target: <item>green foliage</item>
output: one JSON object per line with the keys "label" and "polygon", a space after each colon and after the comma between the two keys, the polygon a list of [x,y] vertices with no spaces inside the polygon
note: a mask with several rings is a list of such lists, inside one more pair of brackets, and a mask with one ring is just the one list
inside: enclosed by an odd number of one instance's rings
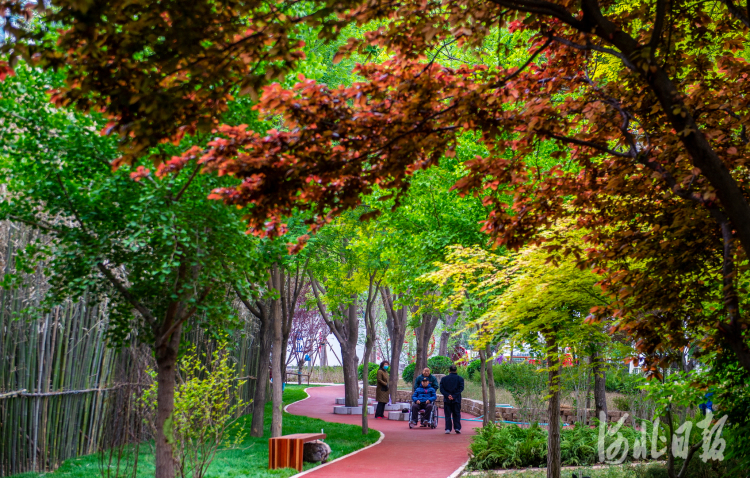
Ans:
{"label": "green foliage", "polygon": [[613,396],[613,402],[615,406],[618,410],[625,411],[630,411],[631,398],[622,396]]}
{"label": "green foliage", "polygon": [[[220,446],[225,449],[240,445],[245,437],[244,428],[238,424],[234,418],[237,411],[245,407],[245,403],[240,399],[234,400],[232,392],[235,386],[241,386],[247,380],[240,380],[233,364],[231,364],[226,341],[221,339],[212,357],[200,356],[193,345],[179,361],[179,373],[182,379],[176,386],[173,414],[168,421],[167,439],[173,444],[173,451],[178,465],[177,469],[182,478],[199,478],[204,477]],[[155,415],[157,388],[155,381],[143,394],[139,400],[149,415]],[[226,435],[229,428],[233,429],[231,435]],[[151,420],[149,424],[154,425],[155,420]]]}
{"label": "green foliage", "polygon": [[665,377],[663,381],[655,380],[646,381],[640,388],[644,391],[648,398],[656,403],[656,408],[655,412],[656,416],[663,416],[668,410],[672,410],[676,407],[696,409],[699,403],[703,402],[706,391],[695,381],[695,373],[689,376],[683,372],[677,372]]}
{"label": "green foliage", "polygon": [[377,377],[378,369],[376,368],[370,368],[368,374],[368,381],[369,385],[376,385],[377,383]]}
{"label": "green foliage", "polygon": [[727,442],[727,449],[726,456],[737,466],[733,471],[739,475],[739,470],[750,470],[750,449],[747,445],[750,441],[750,399],[750,373],[739,365],[735,358],[723,357],[717,357],[713,362],[713,366],[710,372],[709,379],[713,386],[708,390],[714,392],[713,401],[722,411],[728,415],[727,425],[724,432]]}
{"label": "green foliage", "polygon": [[472,361],[471,361],[466,368],[466,373],[469,379],[474,379],[479,376],[477,375],[475,378],[475,374],[480,371],[481,365],[481,361],[480,359],[476,359]]}
{"label": "green foliage", "polygon": [[[130,176],[137,168],[122,167],[113,173],[111,163],[118,155],[116,138],[98,134],[106,122],[97,114],[87,115],[51,106],[48,89],[62,82],[59,76],[20,66],[16,75],[0,83],[0,111],[3,117],[15,117],[14,122],[0,123],[0,181],[8,191],[0,200],[0,219],[10,219],[30,225],[54,239],[43,244],[32,243],[23,255],[26,266],[48,260],[46,274],[51,286],[44,306],[49,307],[69,298],[106,296],[110,304],[108,334],[112,344],[123,342],[136,329],[138,338],[149,344],[155,340],[168,310],[179,302],[178,310],[192,311],[193,323],[230,325],[236,314],[225,299],[224,288],[217,286],[232,279],[221,264],[231,264],[248,273],[249,280],[260,280],[261,264],[257,240],[242,233],[244,226],[239,212],[206,198],[211,191],[227,181],[211,175],[169,174],[159,179],[149,173],[137,183]],[[179,152],[178,147],[164,145],[173,153]],[[183,148],[196,138],[185,138]]]}
{"label": "green foliage", "polygon": [[[360,364],[357,369],[357,375],[359,380],[362,380],[363,376],[363,371],[364,365]],[[379,368],[379,364],[369,362],[368,367],[368,375],[372,370],[376,370]]]}
{"label": "green foliage", "polygon": [[434,356],[428,359],[427,364],[433,374],[449,374],[449,367],[453,364],[452,360],[448,357],[444,356]]}
{"label": "green foliage", "polygon": [[538,389],[541,382],[542,388],[546,386],[546,376],[540,372],[539,366],[527,363],[507,363],[497,364],[493,366],[493,375],[497,386],[504,388],[512,392],[521,389]]}
{"label": "green foliage", "polygon": [[534,466],[541,466],[546,463],[547,445],[547,433],[536,424],[528,428],[522,428],[514,425],[506,426],[497,426],[491,424],[479,429],[470,446],[471,457],[468,467],[475,470],[503,468],[516,468]]}
{"label": "green foliage", "polygon": [[[534,466],[544,466],[547,461],[547,431],[534,424],[528,428],[522,428],[516,425],[498,425],[491,424],[477,430],[477,434],[473,439],[470,449],[472,456],[469,462],[470,469],[479,470],[502,468],[520,468]],[[561,461],[563,466],[572,466],[591,465],[598,462],[598,441],[599,427],[578,426],[561,430]],[[634,429],[623,425],[619,432],[627,439],[628,443],[633,443],[641,434]],[[616,438],[607,434],[605,438],[605,447],[609,446]]]}
{"label": "green foliage", "polygon": [[607,392],[616,392],[630,395],[638,392],[640,386],[645,383],[645,378],[639,374],[632,374],[626,369],[619,367],[611,367],[606,371],[605,384],[605,388]]}
{"label": "green foliage", "polygon": [[403,380],[409,384],[412,384],[414,380],[415,376],[415,369],[416,365],[415,363],[411,363],[406,366],[402,372],[402,376]]}

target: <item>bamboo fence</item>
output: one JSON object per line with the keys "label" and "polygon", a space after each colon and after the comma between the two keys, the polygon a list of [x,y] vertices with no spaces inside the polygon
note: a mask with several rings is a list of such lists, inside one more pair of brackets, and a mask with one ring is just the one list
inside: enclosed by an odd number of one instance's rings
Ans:
{"label": "bamboo fence", "polygon": [[[99,304],[90,307],[85,300],[78,302],[67,301],[44,314],[34,308],[39,305],[48,287],[39,266],[37,272],[26,277],[23,287],[0,290],[0,477],[25,471],[41,471],[53,467],[62,460],[72,456],[96,451],[102,420],[105,413],[105,397],[110,388],[110,375],[117,354],[105,346],[106,306]],[[38,237],[30,229],[6,222],[0,225],[0,246],[2,250],[2,273],[12,272],[17,251]]]}
{"label": "bamboo fence", "polygon": [[[148,439],[147,431],[135,405],[135,396],[151,382],[145,371],[153,363],[148,348],[133,346],[120,350],[108,348],[106,342],[107,315],[106,298],[91,306],[88,296],[77,302],[68,300],[46,312],[37,309],[49,287],[42,273],[43,267],[37,267],[37,272],[26,277],[22,288],[0,289],[0,477],[28,471],[44,471],[53,469],[66,459]],[[253,343],[258,324],[240,307],[236,307],[244,326],[230,335],[233,357],[240,377],[249,378],[235,392],[236,397],[250,404],[254,388],[255,358]],[[17,252],[39,236],[27,227],[0,220],[0,273],[12,273]],[[217,344],[213,337],[196,328],[188,333],[186,339],[197,344],[200,351],[211,353]]]}

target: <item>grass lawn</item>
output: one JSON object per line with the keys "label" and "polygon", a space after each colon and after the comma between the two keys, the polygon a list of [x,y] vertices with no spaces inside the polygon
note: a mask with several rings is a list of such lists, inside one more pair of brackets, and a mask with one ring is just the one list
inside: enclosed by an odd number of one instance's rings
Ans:
{"label": "grass lawn", "polygon": [[[261,438],[247,437],[237,449],[220,450],[208,470],[206,476],[212,478],[249,477],[288,477],[298,472],[293,469],[268,470],[268,439],[270,435],[271,411],[271,403],[267,403],[264,414],[266,434]],[[319,433],[322,428],[327,435],[326,442],[332,449],[329,461],[337,458],[375,442],[380,436],[376,430],[370,430],[368,435],[364,436],[359,426],[326,422],[322,420],[283,413],[283,434],[302,433]],[[53,478],[97,478],[102,476],[97,454],[68,459],[55,472],[45,473],[28,473],[15,475],[14,478],[48,477]],[[137,477],[154,477],[154,458],[149,444],[143,444],[140,448]],[[308,386],[286,385],[283,397],[284,405],[306,398],[304,390]],[[244,424],[249,432],[252,414],[240,417],[240,424]],[[305,471],[319,464],[305,463]],[[113,469],[109,478],[115,478]]]}

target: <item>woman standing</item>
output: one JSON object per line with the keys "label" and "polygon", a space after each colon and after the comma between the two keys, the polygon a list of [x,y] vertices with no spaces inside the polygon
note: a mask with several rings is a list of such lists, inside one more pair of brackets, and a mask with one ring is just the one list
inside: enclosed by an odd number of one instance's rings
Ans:
{"label": "woman standing", "polygon": [[374,418],[376,419],[380,418],[385,419],[384,412],[385,406],[389,400],[389,392],[388,383],[389,377],[388,373],[389,365],[388,361],[381,362],[377,373],[376,396],[377,405]]}

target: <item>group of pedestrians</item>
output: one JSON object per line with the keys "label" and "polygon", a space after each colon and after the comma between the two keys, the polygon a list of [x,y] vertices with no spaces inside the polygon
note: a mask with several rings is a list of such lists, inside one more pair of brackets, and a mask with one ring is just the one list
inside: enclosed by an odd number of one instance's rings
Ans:
{"label": "group of pedestrians", "polygon": [[[437,398],[438,389],[443,396],[445,416],[445,433],[448,434],[455,429],[455,433],[460,434],[461,426],[461,394],[464,389],[464,379],[457,374],[457,369],[455,365],[450,365],[449,374],[442,378],[439,385],[435,376],[431,372],[429,368],[424,368],[422,374],[415,378],[414,389],[412,396],[412,417],[417,417],[420,410],[425,410],[425,416],[430,416],[434,404]],[[389,378],[388,371],[390,365],[388,361],[382,361],[377,373],[376,396],[377,405],[374,417],[384,419],[384,409],[389,400]]]}

